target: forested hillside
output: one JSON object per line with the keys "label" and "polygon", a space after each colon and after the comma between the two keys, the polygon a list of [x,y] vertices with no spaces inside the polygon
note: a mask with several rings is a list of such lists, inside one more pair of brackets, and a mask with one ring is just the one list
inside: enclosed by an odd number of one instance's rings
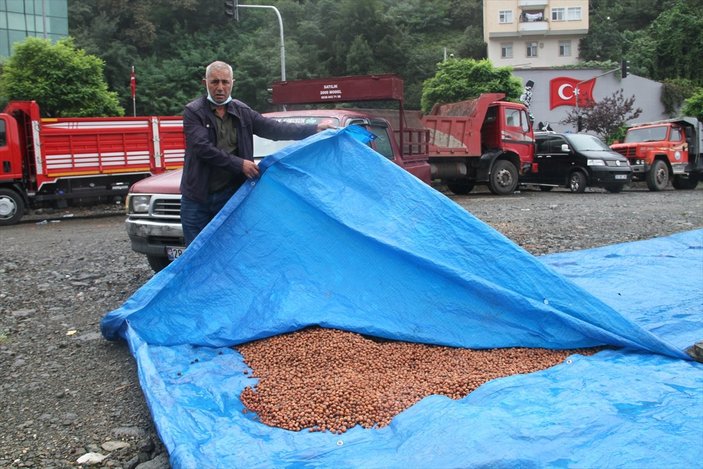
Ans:
{"label": "forested hillside", "polygon": [[[137,76],[137,110],[139,114],[176,114],[181,112],[183,104],[200,92],[204,65],[216,59],[228,61],[234,66],[236,82],[234,94],[257,109],[266,110],[270,83],[281,78],[281,47],[279,23],[274,10],[266,8],[240,8],[238,23],[225,15],[224,0],[69,0],[69,31],[77,46],[102,58],[109,87],[118,93],[124,109],[131,109],[129,81],[131,65],[135,65]],[[246,0],[240,4],[274,5],[282,15],[287,79],[339,75],[375,73],[397,73],[405,79],[407,108],[419,108],[422,82],[435,74],[437,63],[449,54],[462,58],[485,58],[482,28],[482,0],[284,0],[270,1]],[[699,63],[703,53],[703,6],[702,0],[591,0],[591,34],[581,43],[581,57],[588,61],[630,60],[633,73],[659,80],[685,80],[682,90],[703,84]]]}

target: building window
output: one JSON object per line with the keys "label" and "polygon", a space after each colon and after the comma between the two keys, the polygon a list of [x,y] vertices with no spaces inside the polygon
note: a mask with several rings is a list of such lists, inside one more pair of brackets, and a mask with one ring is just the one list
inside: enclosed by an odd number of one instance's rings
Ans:
{"label": "building window", "polygon": [[579,21],[582,19],[581,16],[581,7],[569,7],[567,10],[567,20],[570,21]]}
{"label": "building window", "polygon": [[560,40],[559,43],[559,56],[564,57],[570,57],[571,55],[571,41],[567,40]]}
{"label": "building window", "polygon": [[507,59],[509,58],[513,58],[513,44],[511,43],[502,43],[501,46],[501,58]]}
{"label": "building window", "polygon": [[529,42],[527,43],[526,44],[526,56],[529,57],[537,57],[538,43],[536,42]]}
{"label": "building window", "polygon": [[565,21],[566,19],[566,13],[565,8],[552,8],[551,15],[552,21]]}
{"label": "building window", "polygon": [[503,10],[499,11],[499,23],[503,24],[512,23],[513,21],[513,17],[512,10]]}

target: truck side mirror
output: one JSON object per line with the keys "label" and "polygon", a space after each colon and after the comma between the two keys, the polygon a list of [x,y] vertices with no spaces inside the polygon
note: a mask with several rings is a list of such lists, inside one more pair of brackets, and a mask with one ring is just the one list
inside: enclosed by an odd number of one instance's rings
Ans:
{"label": "truck side mirror", "polygon": [[568,144],[562,144],[561,147],[561,151],[566,153],[570,152],[570,149]]}

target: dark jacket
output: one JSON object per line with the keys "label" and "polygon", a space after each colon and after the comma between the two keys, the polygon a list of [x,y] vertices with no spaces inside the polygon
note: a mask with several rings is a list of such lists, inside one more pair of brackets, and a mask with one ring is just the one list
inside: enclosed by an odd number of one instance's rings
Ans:
{"label": "dark jacket", "polygon": [[299,140],[316,133],[316,125],[308,125],[284,123],[264,117],[241,101],[233,100],[227,105],[227,112],[235,117],[235,124],[237,131],[238,155],[229,154],[217,148],[216,126],[215,117],[211,109],[209,101],[204,96],[186,104],[183,116],[183,125],[186,142],[185,160],[180,188],[182,195],[199,202],[207,201],[209,180],[212,168],[223,168],[236,174],[236,189],[247,179],[242,172],[243,159],[253,160],[253,134],[272,140]]}

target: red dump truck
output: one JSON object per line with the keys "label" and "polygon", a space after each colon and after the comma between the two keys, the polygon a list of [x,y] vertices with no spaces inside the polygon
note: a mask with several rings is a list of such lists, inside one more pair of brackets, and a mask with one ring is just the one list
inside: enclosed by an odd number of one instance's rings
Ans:
{"label": "red dump truck", "polygon": [[[280,121],[304,123],[328,122],[340,127],[359,124],[377,136],[370,144],[376,151],[428,184],[440,178],[456,193],[468,193],[476,183],[487,183],[495,194],[510,194],[518,184],[518,174],[531,166],[533,151],[533,134],[524,105],[500,101],[502,94],[484,95],[476,100],[436,107],[429,115],[416,119],[415,127],[408,127],[403,106],[403,81],[395,75],[373,75],[277,82],[272,85],[272,103],[283,106],[315,105],[316,109],[298,109],[264,114]],[[126,227],[133,251],[145,254],[152,269],[158,272],[182,253],[184,244],[180,222],[180,170],[139,181],[131,187],[128,198]],[[391,101],[397,104],[398,110],[354,109],[344,108],[332,109],[336,103],[361,103],[371,101]],[[259,159],[280,149],[290,142],[276,142],[254,137],[255,158]]]}
{"label": "red dump truck", "polygon": [[278,82],[272,85],[273,103],[285,105],[372,101],[394,101],[398,103],[397,119],[390,119],[396,127],[396,138],[403,153],[425,156],[430,163],[432,180],[446,184],[451,191],[457,194],[468,194],[476,184],[487,184],[493,194],[504,195],[513,193],[518,185],[520,175],[530,171],[534,155],[534,134],[527,110],[523,104],[503,101],[505,95],[500,93],[483,94],[476,99],[434,106],[431,112],[418,118],[416,113],[406,113],[403,104],[403,80],[395,75],[371,75]]}
{"label": "red dump truck", "polygon": [[125,197],[132,183],[151,175],[182,167],[185,146],[181,117],[59,118],[41,118],[39,105],[34,101],[11,101],[0,115],[0,225],[9,225],[19,222],[28,207],[40,207],[50,204],[64,204],[77,199],[89,199],[99,197]]}
{"label": "red dump truck", "polygon": [[645,181],[650,191],[659,191],[665,189],[671,180],[673,188],[684,190],[695,189],[699,181],[703,179],[703,123],[692,116],[633,125],[628,128],[624,142],[611,145],[612,149],[627,158],[633,170],[633,181]]}

